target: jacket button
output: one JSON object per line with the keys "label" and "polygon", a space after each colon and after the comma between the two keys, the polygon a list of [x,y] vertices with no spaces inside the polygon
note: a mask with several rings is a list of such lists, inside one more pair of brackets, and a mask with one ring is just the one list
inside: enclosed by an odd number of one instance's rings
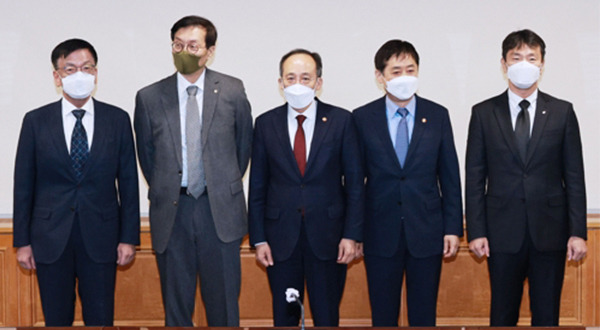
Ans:
{"label": "jacket button", "polygon": [[407,178],[405,177],[401,177],[400,180],[403,181]]}
{"label": "jacket button", "polygon": [[403,202],[399,201],[396,203],[400,206],[403,204],[401,203]]}
{"label": "jacket button", "polygon": [[75,212],[75,207],[70,207],[70,210],[73,212]]}

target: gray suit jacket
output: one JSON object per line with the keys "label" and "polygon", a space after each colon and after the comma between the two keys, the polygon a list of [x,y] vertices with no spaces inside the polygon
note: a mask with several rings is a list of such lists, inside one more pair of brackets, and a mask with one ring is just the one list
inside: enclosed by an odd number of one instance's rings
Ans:
{"label": "gray suit jacket", "polygon": [[[247,215],[242,180],[250,158],[252,137],[252,124],[251,109],[242,83],[239,79],[206,69],[204,91],[201,135],[203,151],[203,157],[209,201],[218,237],[224,242],[231,242],[244,236],[247,232]],[[142,89],[137,93],[134,120],[138,154],[142,170],[149,187],[151,236],[154,250],[160,253],[164,252],[170,237],[177,210],[181,184],[182,164],[181,128],[177,90],[177,78],[175,74]]]}

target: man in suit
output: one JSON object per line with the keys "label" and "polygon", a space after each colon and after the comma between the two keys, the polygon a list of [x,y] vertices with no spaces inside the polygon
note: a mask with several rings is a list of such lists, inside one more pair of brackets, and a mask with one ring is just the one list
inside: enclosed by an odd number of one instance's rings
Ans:
{"label": "man in suit", "polygon": [[274,326],[298,326],[299,310],[286,302],[286,288],[298,289],[302,301],[306,281],[314,326],[337,326],[339,322],[339,306],[345,282],[347,264],[354,259],[356,242],[362,239],[363,203],[363,177],[355,128],[349,112],[316,99],[314,94],[322,88],[322,63],[319,54],[298,48],[283,56],[280,62],[279,85],[288,103],[273,109],[257,118],[254,136],[250,182],[249,213],[251,245],[256,246],[256,257],[259,263],[266,267],[273,298]]}
{"label": "man in suit", "polygon": [[14,245],[17,249],[17,260],[24,269],[36,269],[46,326],[71,326],[74,319],[76,281],[82,305],[83,319],[86,326],[113,326],[116,266],[129,264],[135,256],[135,245],[139,245],[139,198],[136,159],[130,122],[127,112],[91,98],[97,79],[97,53],[91,44],[81,39],[70,39],[58,44],[51,54],[55,86],[62,87],[63,99],[27,113],[23,121],[15,163],[14,186]]}
{"label": "man in suit", "polygon": [[462,230],[462,210],[459,169],[448,110],[440,105],[416,95],[418,85],[419,55],[411,43],[399,40],[389,40],[375,54],[375,75],[378,82],[385,87],[386,95],[357,109],[353,113],[361,143],[365,166],[366,188],[366,211],[364,231],[364,250],[373,326],[397,327],[398,322],[403,275],[406,274],[408,321],[411,326],[435,326],[436,306],[442,259],[456,255]]}
{"label": "man in suit", "polygon": [[140,164],[149,188],[151,236],[159,271],[167,326],[192,326],[196,283],[200,277],[202,297],[209,326],[239,326],[238,300],[241,282],[241,270],[239,249],[242,237],[247,233],[246,209],[242,181],[250,156],[252,133],[251,109],[241,80],[207,69],[205,65],[214,52],[217,33],[213,24],[206,19],[196,16],[187,16],[176,22],[171,29],[172,51],[177,73],[140,90],[137,95],[134,120]]}
{"label": "man in suit", "polygon": [[544,65],[545,43],[538,35],[528,29],[510,33],[503,42],[501,65],[508,78],[508,91],[473,106],[469,130],[466,160],[466,212],[469,247],[478,257],[487,256],[492,295],[490,322],[492,326],[515,326],[518,320],[524,280],[528,277],[532,326],[558,326],[560,300],[566,257],[570,260],[580,261],[586,254],[586,204],[584,174],[579,128],[572,104],[555,98],[538,90],[538,80]]}

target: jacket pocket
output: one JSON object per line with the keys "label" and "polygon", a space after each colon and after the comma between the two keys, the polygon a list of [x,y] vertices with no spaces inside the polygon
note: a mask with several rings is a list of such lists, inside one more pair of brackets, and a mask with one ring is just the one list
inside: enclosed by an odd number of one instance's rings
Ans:
{"label": "jacket pocket", "polygon": [[279,219],[280,211],[280,209],[278,208],[270,207],[266,207],[265,212],[265,218],[275,220]]}
{"label": "jacket pocket", "polygon": [[33,210],[32,214],[32,218],[42,219],[46,220],[50,219],[50,215],[52,214],[52,209],[48,208],[39,207],[35,207]]}
{"label": "jacket pocket", "polygon": [[230,185],[231,194],[234,195],[238,193],[243,190],[243,185],[241,181],[242,180],[237,180],[233,182]]}

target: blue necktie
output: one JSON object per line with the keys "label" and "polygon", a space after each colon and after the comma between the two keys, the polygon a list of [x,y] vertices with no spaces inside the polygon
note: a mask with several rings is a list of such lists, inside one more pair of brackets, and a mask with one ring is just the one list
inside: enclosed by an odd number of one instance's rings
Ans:
{"label": "blue necktie", "polygon": [[398,108],[397,113],[401,116],[401,120],[399,121],[396,134],[395,149],[396,154],[401,165],[401,167],[404,167],[405,160],[408,149],[409,142],[408,129],[406,117],[409,111],[405,108]]}
{"label": "blue necktie", "polygon": [[72,165],[78,179],[80,179],[82,174],[83,168],[87,159],[89,155],[88,146],[87,135],[84,127],[82,123],[82,119],[85,114],[85,110],[79,109],[71,111],[76,118],[76,122],[72,134],[70,152],[70,156],[72,161]]}

